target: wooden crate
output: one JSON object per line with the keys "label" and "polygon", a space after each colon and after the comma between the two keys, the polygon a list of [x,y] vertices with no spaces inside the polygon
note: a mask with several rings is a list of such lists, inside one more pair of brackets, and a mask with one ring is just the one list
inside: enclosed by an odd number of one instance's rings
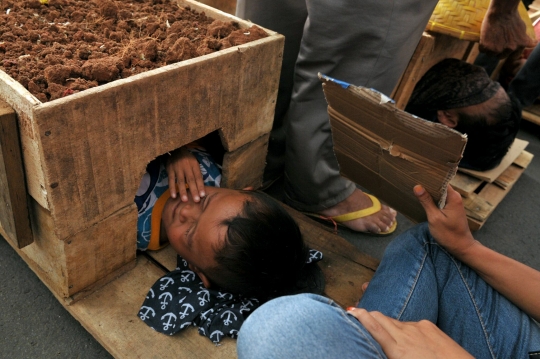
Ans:
{"label": "wooden crate", "polygon": [[[15,216],[1,216],[0,233],[12,244],[55,294],[62,298],[69,298],[100,285],[135,265],[137,210],[133,200],[147,163],[156,157],[215,131],[219,133],[225,153],[223,163],[223,185],[230,188],[258,187],[262,180],[268,138],[272,125],[284,41],[284,37],[268,30],[267,38],[167,66],[42,104],[20,84],[0,71],[0,97],[16,112],[16,124],[8,135],[18,137],[22,151],[22,165],[28,193],[18,197],[27,209],[33,236],[28,240],[28,231],[18,239],[7,223]],[[238,22],[242,28],[251,27],[251,23],[191,0],[181,0],[178,5],[188,6],[218,20]]]}
{"label": "wooden crate", "polygon": [[484,180],[459,171],[450,183],[454,189],[462,195],[464,205],[467,215],[469,226],[473,231],[478,230],[484,225],[497,206],[505,197],[509,192],[533,159],[533,155],[526,151],[522,151],[520,155],[491,183]]}

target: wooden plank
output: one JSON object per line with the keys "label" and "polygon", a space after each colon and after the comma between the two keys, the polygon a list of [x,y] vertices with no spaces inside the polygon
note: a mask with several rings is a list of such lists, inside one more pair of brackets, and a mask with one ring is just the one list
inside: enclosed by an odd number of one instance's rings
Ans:
{"label": "wooden plank", "polygon": [[498,166],[490,170],[486,171],[476,171],[463,168],[459,168],[459,172],[460,171],[490,183],[494,182],[518,157],[526,147],[529,142],[516,138],[513,143],[510,147],[507,153]]}
{"label": "wooden plank", "polygon": [[6,239],[11,241],[16,247],[21,248],[25,247],[33,242],[33,238],[27,202],[27,192],[22,160],[21,147],[19,140],[19,132],[17,126],[17,120],[15,112],[5,101],[0,100],[0,225],[6,235]]}
{"label": "wooden plank", "polygon": [[[479,197],[492,205],[494,209],[495,209],[510,191],[513,186],[517,181],[525,170],[525,168],[521,168],[513,163],[504,173],[504,177],[500,180],[505,182],[505,188],[495,183],[487,183],[484,187],[478,194]],[[491,214],[490,212],[484,220],[479,220],[475,218],[468,217],[469,226],[473,231],[481,228],[485,223]]]}
{"label": "wooden plank", "polygon": [[138,258],[136,267],[128,273],[122,276],[85,298],[65,308],[116,358],[121,359],[141,358],[182,359],[199,359],[236,358],[236,342],[231,339],[226,339],[218,346],[214,345],[210,340],[203,336],[199,335],[195,327],[190,327],[172,336],[165,335],[155,331],[138,318],[139,309],[149,289],[165,272],[144,258]]}
{"label": "wooden plank", "polygon": [[266,160],[267,149],[268,147],[269,134],[265,134],[257,139],[231,152],[226,152],[223,161],[223,177],[222,186],[237,189],[243,189],[249,187],[256,189],[262,185],[262,181]]}
{"label": "wooden plank", "polygon": [[483,181],[475,177],[462,173],[458,171],[455,176],[450,182],[453,188],[464,197],[468,197],[478,188],[479,188]]}
{"label": "wooden plank", "polygon": [[534,157],[535,156],[531,153],[524,150],[516,159],[514,162],[514,164],[522,168],[527,168],[528,166],[531,162]]}
{"label": "wooden plank", "polygon": [[540,104],[535,104],[523,109],[522,114],[522,118],[533,123],[537,125],[540,125]]}
{"label": "wooden plank", "polygon": [[468,217],[482,222],[486,220],[495,208],[492,204],[487,201],[474,193],[470,193],[469,197],[463,199],[463,203],[465,208],[466,213]]}

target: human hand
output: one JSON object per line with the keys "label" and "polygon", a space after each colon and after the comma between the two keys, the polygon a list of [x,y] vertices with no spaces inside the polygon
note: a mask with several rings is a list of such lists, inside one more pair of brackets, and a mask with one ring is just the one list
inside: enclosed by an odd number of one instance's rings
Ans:
{"label": "human hand", "polygon": [[357,318],[359,321],[380,345],[389,359],[400,358],[398,359],[419,358],[433,359],[442,358],[473,358],[470,354],[461,347],[435,325],[427,320],[423,320],[419,322],[402,322],[386,316],[379,312],[368,312],[364,309],[358,308],[349,308],[348,312]]}
{"label": "human hand", "polygon": [[178,189],[182,201],[187,203],[188,199],[186,187],[188,187],[194,201],[199,202],[201,198],[205,196],[204,184],[202,175],[199,164],[194,155],[185,148],[183,147],[172,152],[166,164],[166,168],[168,175],[169,188],[171,197],[176,198]]}
{"label": "human hand", "polygon": [[494,55],[501,59],[508,57],[513,52],[528,47],[534,47],[536,42],[527,35],[525,23],[522,21],[516,6],[513,10],[508,8],[509,4],[505,4],[501,6],[493,0],[490,5],[482,24],[479,45],[479,51]]}
{"label": "human hand", "polygon": [[449,184],[447,188],[447,195],[446,204],[443,209],[439,209],[434,202],[432,198],[422,186],[418,185],[414,187],[414,194],[417,196],[427,215],[430,233],[436,240],[441,245],[452,254],[458,256],[476,243],[469,228],[464,207],[460,194],[453,189]]}

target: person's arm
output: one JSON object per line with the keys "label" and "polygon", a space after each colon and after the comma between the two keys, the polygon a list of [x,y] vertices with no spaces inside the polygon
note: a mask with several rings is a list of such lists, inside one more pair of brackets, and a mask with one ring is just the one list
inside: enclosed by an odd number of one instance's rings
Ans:
{"label": "person's arm", "polygon": [[494,251],[484,246],[473,238],[469,228],[460,195],[448,185],[447,205],[442,210],[437,207],[428,193],[420,186],[416,186],[413,191],[419,199],[427,214],[430,232],[437,242],[455,257],[472,269],[492,287],[537,321],[540,321],[540,272],[519,262]]}
{"label": "person's arm", "polygon": [[169,188],[171,195],[175,199],[178,191],[182,201],[184,202],[188,201],[186,188],[189,188],[191,194],[195,202],[199,202],[201,198],[205,196],[204,183],[200,167],[198,162],[194,155],[185,148],[182,147],[170,153],[170,157],[167,159],[166,168],[168,175]]}
{"label": "person's arm", "polygon": [[483,52],[496,55],[500,58],[505,58],[513,52],[528,47],[532,47],[537,43],[526,34],[526,27],[519,14],[518,7],[520,0],[492,0],[486,13],[481,29],[479,49]]}

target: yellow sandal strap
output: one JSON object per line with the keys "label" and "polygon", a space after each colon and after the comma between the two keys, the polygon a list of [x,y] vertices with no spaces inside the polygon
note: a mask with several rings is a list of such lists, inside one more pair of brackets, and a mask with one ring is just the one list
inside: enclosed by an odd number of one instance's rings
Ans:
{"label": "yellow sandal strap", "polygon": [[380,202],[376,197],[366,193],[366,194],[372,201],[372,206],[358,211],[352,212],[337,216],[331,217],[330,218],[339,223],[349,221],[360,218],[366,217],[375,213],[381,210],[381,206]]}

